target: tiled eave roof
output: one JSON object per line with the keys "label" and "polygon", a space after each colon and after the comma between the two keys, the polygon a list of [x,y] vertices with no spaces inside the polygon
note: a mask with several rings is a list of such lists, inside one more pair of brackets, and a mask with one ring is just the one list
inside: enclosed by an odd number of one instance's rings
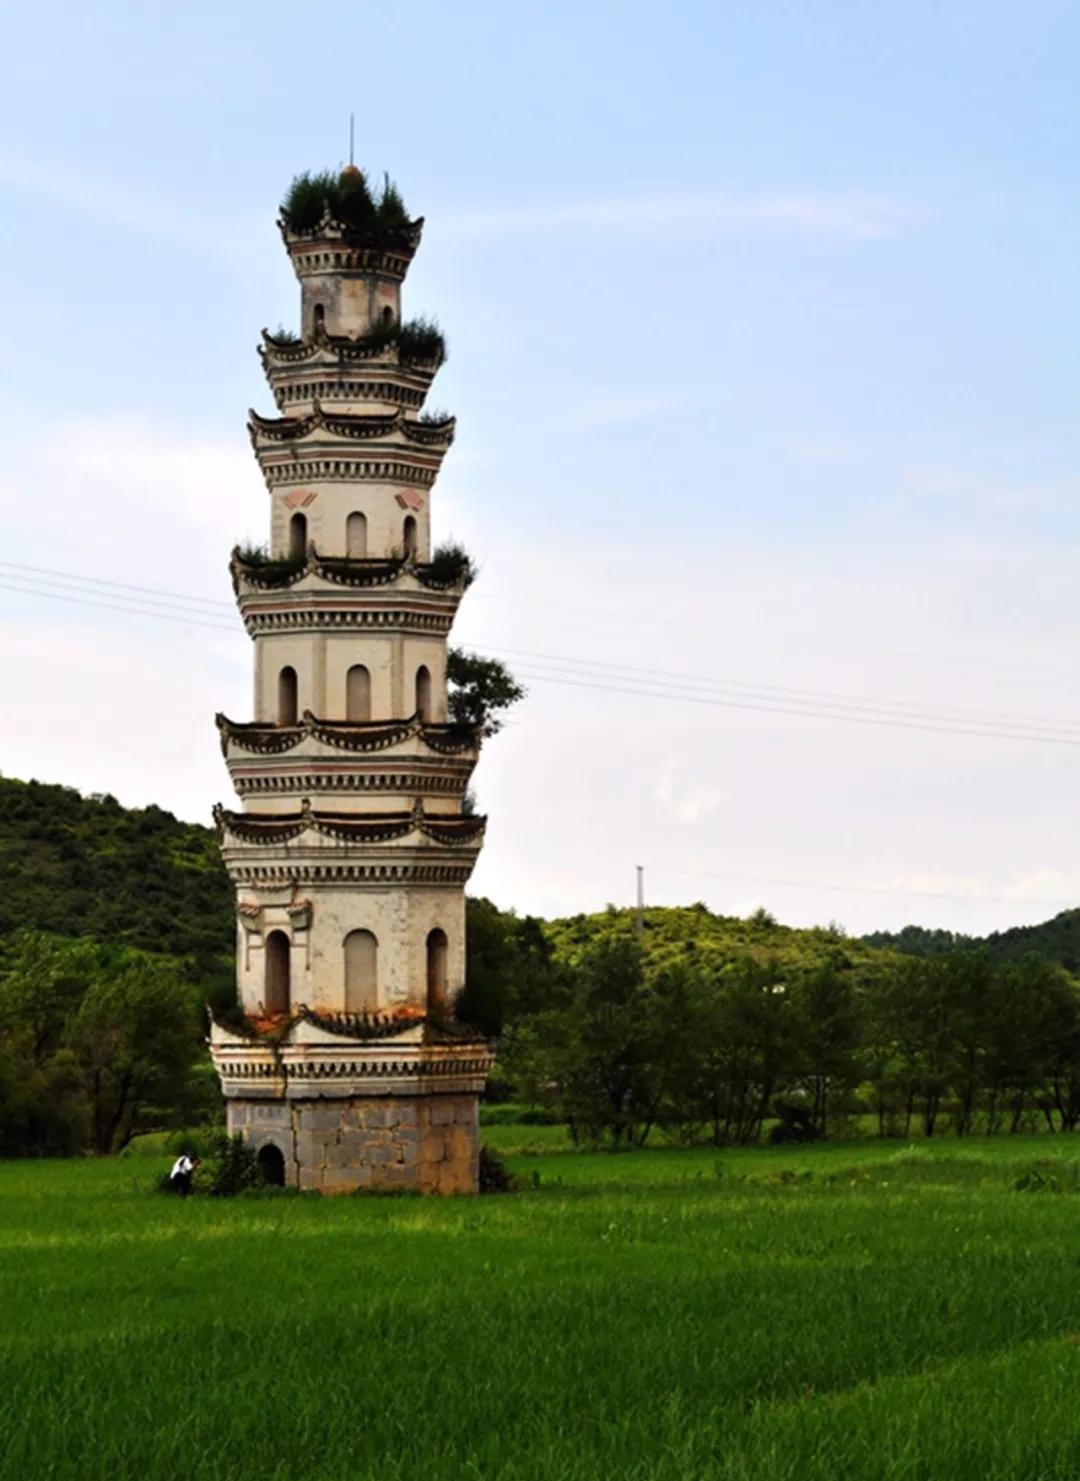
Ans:
{"label": "tiled eave roof", "polygon": [[279,339],[264,328],[262,332],[263,344],[258,348],[264,363],[269,360],[282,364],[295,364],[310,360],[320,360],[330,363],[360,361],[411,370],[423,369],[432,375],[441,363],[441,357],[429,359],[402,358],[397,342],[372,345],[363,338],[329,334],[318,325],[311,336],[299,341],[289,337]]}
{"label": "tiled eave roof", "polygon": [[230,812],[220,807],[215,808],[214,819],[221,834],[243,842],[267,845],[278,845],[292,841],[311,831],[342,842],[379,843],[395,841],[417,833],[437,845],[448,846],[479,844],[486,825],[486,817],[428,815],[419,804],[409,811],[361,814],[317,810],[305,805],[299,812],[263,814]]}
{"label": "tiled eave roof", "polygon": [[389,586],[411,578],[426,590],[438,592],[455,592],[463,590],[467,584],[464,573],[451,580],[437,578],[435,572],[438,568],[431,563],[417,562],[410,559],[364,559],[320,556],[312,545],[304,559],[251,561],[244,558],[239,549],[235,547],[229,564],[235,591],[241,582],[261,591],[291,588],[307,577],[316,577],[338,586],[356,589]]}
{"label": "tiled eave roof", "polygon": [[240,749],[257,754],[281,754],[291,750],[310,738],[344,751],[360,753],[382,751],[416,738],[437,755],[450,756],[473,752],[479,749],[479,727],[469,725],[426,723],[416,714],[404,720],[356,722],[320,719],[306,709],[298,726],[276,726],[255,722],[242,723],[229,720],[224,714],[217,714],[216,719],[224,751],[230,742]]}
{"label": "tiled eave roof", "polygon": [[249,413],[249,429],[254,447],[269,442],[297,442],[321,433],[346,441],[371,440],[396,436],[415,446],[434,450],[445,450],[453,440],[455,420],[452,416],[439,423],[424,423],[406,416],[400,407],[391,413],[355,414],[325,412],[317,399],[309,415],[264,418],[252,409]]}

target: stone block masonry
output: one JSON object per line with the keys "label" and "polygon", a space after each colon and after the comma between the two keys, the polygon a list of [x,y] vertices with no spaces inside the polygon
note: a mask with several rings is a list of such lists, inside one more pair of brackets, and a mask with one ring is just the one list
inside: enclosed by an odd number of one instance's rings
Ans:
{"label": "stone block masonry", "polygon": [[411,1188],[427,1193],[472,1193],[477,1187],[479,1153],[478,1102],[475,1093],[349,1099],[328,1104],[325,1100],[292,1100],[283,1105],[259,1100],[227,1102],[229,1133],[241,1135],[257,1154],[269,1144],[282,1153],[286,1185],[328,1193],[343,1193]]}

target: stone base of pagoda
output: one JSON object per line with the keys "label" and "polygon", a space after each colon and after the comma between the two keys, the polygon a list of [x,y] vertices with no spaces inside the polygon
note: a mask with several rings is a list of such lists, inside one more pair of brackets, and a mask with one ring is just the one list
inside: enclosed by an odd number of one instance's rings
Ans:
{"label": "stone base of pagoda", "polygon": [[363,1190],[411,1190],[428,1193],[476,1193],[479,1157],[478,1100],[494,1057],[490,1043],[447,1035],[419,1021],[370,1041],[330,1029],[311,1017],[301,1017],[270,1032],[245,1036],[212,1023],[209,1045],[226,1100],[228,1132],[249,1142],[267,1179],[328,1194]]}
{"label": "stone base of pagoda", "polygon": [[444,1194],[477,1192],[479,1159],[478,1094],[426,1095],[285,1101],[229,1100],[227,1107],[228,1133],[242,1136],[265,1161],[264,1147],[272,1146],[281,1153],[285,1185],[329,1194],[389,1190]]}

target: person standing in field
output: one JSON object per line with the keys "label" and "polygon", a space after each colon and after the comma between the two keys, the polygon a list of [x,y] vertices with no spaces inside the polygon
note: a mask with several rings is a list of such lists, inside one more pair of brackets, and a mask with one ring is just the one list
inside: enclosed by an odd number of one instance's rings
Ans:
{"label": "person standing in field", "polygon": [[192,1177],[195,1169],[199,1164],[199,1159],[191,1157],[186,1151],[180,1155],[173,1164],[169,1181],[171,1190],[178,1193],[185,1198],[192,1190]]}

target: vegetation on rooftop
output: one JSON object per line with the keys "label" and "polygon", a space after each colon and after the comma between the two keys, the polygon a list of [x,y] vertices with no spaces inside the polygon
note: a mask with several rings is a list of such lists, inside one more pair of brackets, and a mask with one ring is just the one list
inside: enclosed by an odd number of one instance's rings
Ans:
{"label": "vegetation on rooftop", "polygon": [[439,584],[458,584],[467,589],[475,580],[477,573],[476,565],[464,546],[456,542],[446,542],[436,548],[428,565],[428,573],[433,581]]}
{"label": "vegetation on rooftop", "polygon": [[281,204],[281,216],[289,230],[298,233],[315,232],[327,217],[358,238],[375,245],[392,246],[402,241],[411,222],[402,197],[395,183],[384,173],[382,186],[373,191],[365,175],[359,170],[352,172],[304,172],[294,177]]}
{"label": "vegetation on rooftop", "polygon": [[356,342],[375,351],[396,344],[401,361],[444,364],[447,358],[447,349],[444,335],[434,321],[423,317],[418,317],[405,322],[391,321],[376,323]]}
{"label": "vegetation on rooftop", "polygon": [[[434,320],[420,316],[408,321],[377,322],[365,333],[350,341],[359,347],[375,352],[395,346],[402,364],[443,365],[449,357],[445,337]],[[303,344],[302,336],[280,327],[267,336],[270,341],[284,348]],[[424,414],[419,420],[430,426],[450,419],[446,412]]]}

